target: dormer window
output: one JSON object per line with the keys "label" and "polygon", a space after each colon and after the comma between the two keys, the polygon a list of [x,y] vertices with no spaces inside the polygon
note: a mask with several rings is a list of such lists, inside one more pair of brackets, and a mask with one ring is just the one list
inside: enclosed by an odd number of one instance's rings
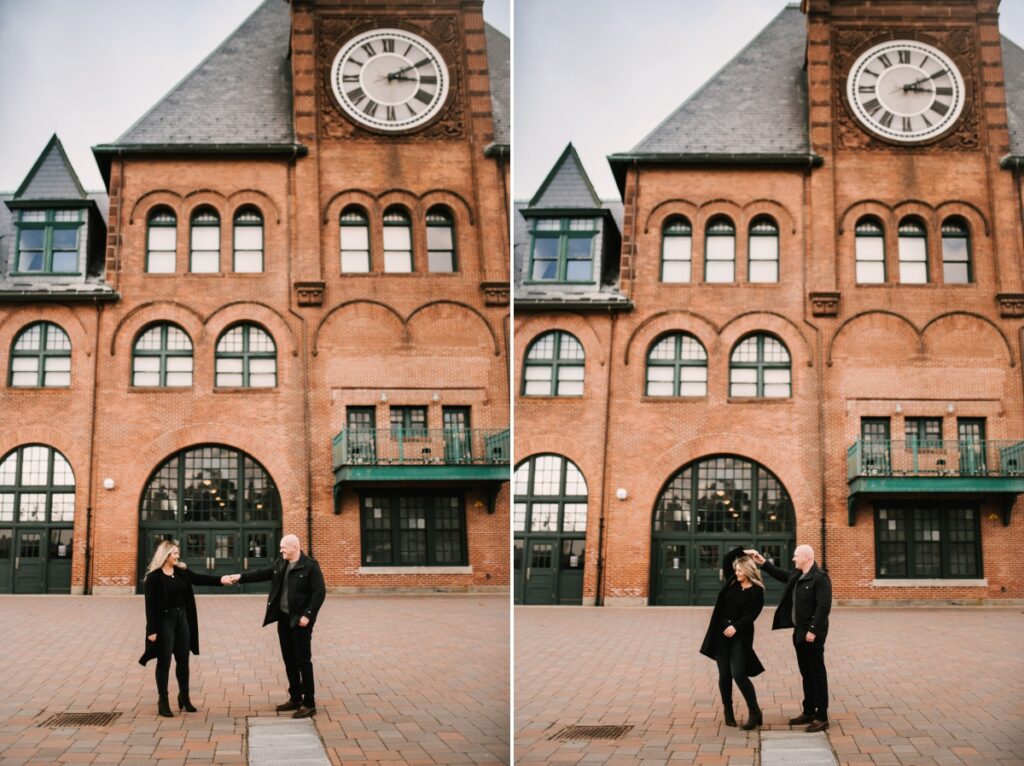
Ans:
{"label": "dormer window", "polygon": [[537,218],[533,224],[530,275],[530,280],[541,282],[594,283],[594,244],[598,228],[596,218],[563,218],[557,219]]}
{"label": "dormer window", "polygon": [[52,210],[23,210],[18,219],[18,253],[15,270],[20,273],[49,274],[73,274],[79,271],[79,231],[83,218],[81,210]]}

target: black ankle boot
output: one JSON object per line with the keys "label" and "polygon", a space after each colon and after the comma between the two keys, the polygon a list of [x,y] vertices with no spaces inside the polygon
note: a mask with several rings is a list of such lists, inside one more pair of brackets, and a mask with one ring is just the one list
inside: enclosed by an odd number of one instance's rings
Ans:
{"label": "black ankle boot", "polygon": [[163,717],[171,718],[174,717],[169,704],[168,696],[160,696],[158,700],[158,714]]}
{"label": "black ankle boot", "polygon": [[755,729],[762,725],[763,721],[762,711],[758,707],[754,707],[749,710],[748,721],[743,725],[742,729],[748,731]]}
{"label": "black ankle boot", "polygon": [[179,711],[183,709],[188,712],[197,712],[197,708],[191,703],[188,691],[179,691],[178,698]]}
{"label": "black ankle boot", "polygon": [[727,703],[724,707],[724,720],[726,726],[735,727],[737,726],[737,722],[735,718],[733,706]]}

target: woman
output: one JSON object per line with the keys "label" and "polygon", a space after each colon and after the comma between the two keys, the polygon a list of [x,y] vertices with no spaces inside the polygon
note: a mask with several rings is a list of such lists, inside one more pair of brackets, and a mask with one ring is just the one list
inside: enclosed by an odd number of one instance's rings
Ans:
{"label": "woman", "polygon": [[718,595],[709,626],[700,653],[717,660],[719,672],[719,686],[724,708],[726,726],[737,726],[732,703],[732,682],[736,682],[748,706],[749,714],[744,730],[753,730],[762,724],[762,715],[750,677],[760,675],[765,670],[753,650],[754,622],[764,607],[764,583],[759,569],[742,547],[729,552],[723,560],[723,578],[726,582]]}
{"label": "woman", "polygon": [[189,652],[199,655],[197,615],[193,585],[224,585],[222,578],[191,571],[180,560],[180,551],[176,542],[165,540],[160,543],[149,565],[144,583],[146,615],[146,648],[138,663],[144,665],[151,659],[156,658],[156,682],[158,693],[158,713],[164,717],[173,717],[168,700],[168,680],[171,658],[173,654],[178,685],[178,707],[189,712],[197,712],[189,697]]}

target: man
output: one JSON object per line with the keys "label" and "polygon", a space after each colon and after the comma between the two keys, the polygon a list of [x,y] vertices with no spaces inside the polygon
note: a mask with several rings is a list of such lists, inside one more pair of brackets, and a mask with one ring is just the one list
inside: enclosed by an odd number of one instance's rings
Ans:
{"label": "man", "polygon": [[789,720],[790,725],[808,724],[806,732],[820,732],[828,728],[828,695],[827,674],[824,661],[824,645],[828,631],[828,620],[832,599],[832,588],[829,576],[815,564],[813,547],[799,544],[795,550],[793,558],[796,569],[788,571],[775,566],[754,549],[745,551],[774,578],[786,584],[784,594],[773,618],[773,630],[794,627],[793,640],[803,685],[802,714]]}
{"label": "man", "polygon": [[289,685],[289,700],[277,706],[278,711],[295,711],[292,718],[308,718],[316,713],[313,671],[311,657],[311,636],[318,612],[325,599],[326,591],[321,570],[316,560],[302,553],[299,538],[289,533],[282,538],[280,544],[280,556],[270,567],[230,576],[232,581],[245,583],[271,580],[271,589],[267,604],[264,626],[276,621],[281,649]]}

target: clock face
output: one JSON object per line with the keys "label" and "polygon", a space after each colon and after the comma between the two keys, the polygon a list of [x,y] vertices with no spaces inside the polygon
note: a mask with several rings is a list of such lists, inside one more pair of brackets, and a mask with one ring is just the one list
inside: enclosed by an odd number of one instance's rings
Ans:
{"label": "clock face", "polygon": [[338,102],[349,118],[360,125],[381,131],[392,132],[405,131],[423,126],[439,113],[445,104],[449,88],[448,68],[438,51],[422,37],[401,29],[376,29],[358,35],[345,43],[334,58],[331,75],[332,88]]}
{"label": "clock face", "polygon": [[899,143],[916,143],[937,137],[950,129],[960,116],[965,104],[966,95],[963,77],[951,59],[935,47],[914,40],[893,40],[876,45],[865,52],[854,62],[847,79],[847,98],[852,112],[864,128],[874,135]]}

